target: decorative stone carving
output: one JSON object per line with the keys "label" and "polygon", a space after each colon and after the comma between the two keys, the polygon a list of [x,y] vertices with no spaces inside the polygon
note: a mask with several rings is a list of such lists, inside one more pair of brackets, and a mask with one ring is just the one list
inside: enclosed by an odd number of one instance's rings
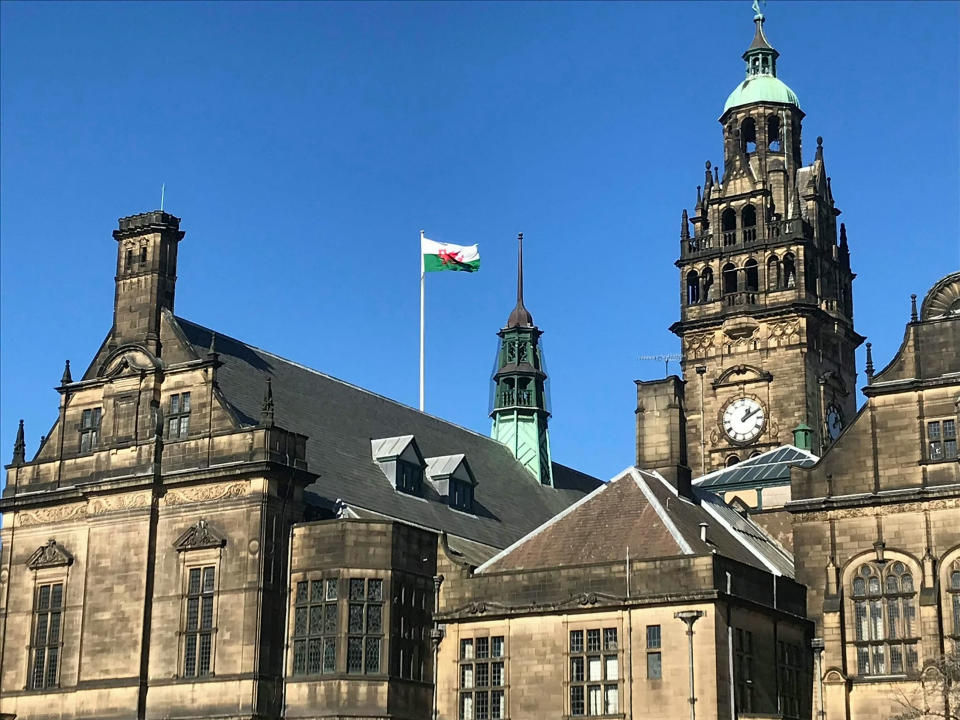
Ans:
{"label": "decorative stone carving", "polygon": [[31,555],[26,562],[27,567],[33,570],[44,568],[63,566],[70,566],[73,562],[73,556],[64,548],[51,538],[46,545],[41,546],[35,551]]}
{"label": "decorative stone carving", "polygon": [[162,364],[158,359],[145,349],[139,346],[128,344],[114,350],[100,366],[97,373],[98,377],[111,377],[126,374],[145,372],[150,372],[161,368]]}
{"label": "decorative stone carving", "polygon": [[178,552],[218,547],[223,547],[226,543],[226,539],[210,527],[206,520],[201,518],[196,524],[190,527],[179,536],[174,543],[174,546]]}
{"label": "decorative stone carving", "polygon": [[137,493],[120,495],[98,497],[91,500],[88,506],[87,513],[88,517],[116,511],[140,509],[149,507],[152,496],[151,491]]}
{"label": "decorative stone carving", "polygon": [[80,503],[65,506],[45,508],[17,513],[17,525],[22,527],[41,524],[52,523],[84,518],[88,512],[85,504]]}
{"label": "decorative stone carving", "polygon": [[231,482],[185,488],[168,491],[163,500],[164,505],[174,506],[185,504],[228,499],[241,497],[247,494],[248,484],[244,482]]}
{"label": "decorative stone carving", "polygon": [[852,507],[827,510],[820,510],[809,512],[799,511],[798,518],[799,522],[836,520],[843,519],[865,517],[875,517],[879,512],[885,515],[893,513],[930,511],[954,509],[960,508],[960,499],[939,499],[921,502],[895,503],[879,508],[875,505],[860,507]]}

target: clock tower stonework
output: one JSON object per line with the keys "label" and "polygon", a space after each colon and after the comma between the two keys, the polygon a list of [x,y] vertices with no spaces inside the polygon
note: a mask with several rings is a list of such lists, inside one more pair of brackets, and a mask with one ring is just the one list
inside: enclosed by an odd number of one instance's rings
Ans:
{"label": "clock tower stonework", "polygon": [[[723,168],[707,163],[692,215],[683,210],[680,237],[679,278],[681,290],[681,319],[670,327],[682,342],[682,391],[676,393],[675,412],[684,422],[685,450],[671,460],[698,476],[795,440],[820,455],[856,412],[855,348],[864,340],[853,328],[852,279],[847,238],[825,169],[822,139],[818,137],[813,163],[803,166],[801,147],[803,113],[796,94],[777,77],[778,52],[766,41],[763,15],[756,15],[754,40],[744,54],[746,77],[729,96],[719,119],[723,137]],[[638,388],[638,465],[664,466],[663,453],[654,458],[643,449],[655,447],[648,416],[657,383],[639,383]]]}

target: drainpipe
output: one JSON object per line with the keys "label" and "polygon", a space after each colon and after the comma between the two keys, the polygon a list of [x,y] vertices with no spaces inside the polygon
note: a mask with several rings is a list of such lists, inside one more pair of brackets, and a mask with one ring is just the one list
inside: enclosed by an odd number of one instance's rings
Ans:
{"label": "drainpipe", "polygon": [[690,694],[689,698],[690,710],[690,720],[696,720],[695,704],[696,700],[695,689],[694,656],[693,638],[694,636],[693,626],[698,619],[705,616],[705,612],[698,610],[675,612],[674,617],[682,621],[687,625],[688,647],[689,675],[689,682]]}
{"label": "drainpipe", "polygon": [[[440,628],[438,623],[434,620],[433,627],[430,632],[431,643],[433,648],[433,687],[432,710],[431,719],[437,720],[438,716],[438,660],[439,646],[443,638],[443,632]],[[433,577],[435,594],[434,605],[434,613],[436,614],[439,610],[439,598],[440,588],[443,581],[443,575],[437,575]]]}

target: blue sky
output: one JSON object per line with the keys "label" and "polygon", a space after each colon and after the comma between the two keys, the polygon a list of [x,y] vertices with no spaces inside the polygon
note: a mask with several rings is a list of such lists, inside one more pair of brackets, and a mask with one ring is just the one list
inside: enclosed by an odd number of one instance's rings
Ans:
{"label": "blue sky", "polygon": [[[0,3],[0,451],[8,462],[19,417],[26,421],[29,456],[57,415],[57,386],[66,357],[82,373],[111,326],[116,218],[156,208],[165,182],[167,210],[183,218],[176,311],[179,315],[411,405],[417,404],[418,231],[440,241],[481,245],[482,272],[433,274],[427,288],[427,411],[487,433],[488,385],[498,330],[514,304],[515,233],[525,232],[527,305],[543,331],[552,388],[551,442],[555,459],[606,478],[634,461],[634,379],[662,377],[664,365],[639,356],[679,351],[679,342],[666,328],[678,317],[679,283],[675,266],[681,209],[692,209],[705,160],[723,161],[719,117],[725,98],[743,77],[741,54],[753,36],[750,2],[729,3],[14,3]],[[958,124],[960,7],[957,3],[769,2],[766,34],[780,52],[779,75],[798,94],[804,112],[804,161],[811,162],[817,134],[823,136],[827,167],[853,252],[855,327],[873,342],[877,366],[888,363],[900,344],[911,291],[922,295],[936,279],[958,267]]]}

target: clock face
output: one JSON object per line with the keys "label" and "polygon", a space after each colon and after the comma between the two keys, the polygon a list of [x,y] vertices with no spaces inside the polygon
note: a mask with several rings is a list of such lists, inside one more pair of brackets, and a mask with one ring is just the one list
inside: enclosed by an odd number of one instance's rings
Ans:
{"label": "clock face", "polygon": [[764,408],[760,402],[750,397],[741,397],[730,402],[723,412],[722,419],[723,430],[731,441],[738,443],[749,443],[762,433],[766,418]]}
{"label": "clock face", "polygon": [[826,419],[827,429],[829,436],[832,441],[836,440],[842,431],[844,426],[843,419],[841,412],[834,404],[827,407]]}

